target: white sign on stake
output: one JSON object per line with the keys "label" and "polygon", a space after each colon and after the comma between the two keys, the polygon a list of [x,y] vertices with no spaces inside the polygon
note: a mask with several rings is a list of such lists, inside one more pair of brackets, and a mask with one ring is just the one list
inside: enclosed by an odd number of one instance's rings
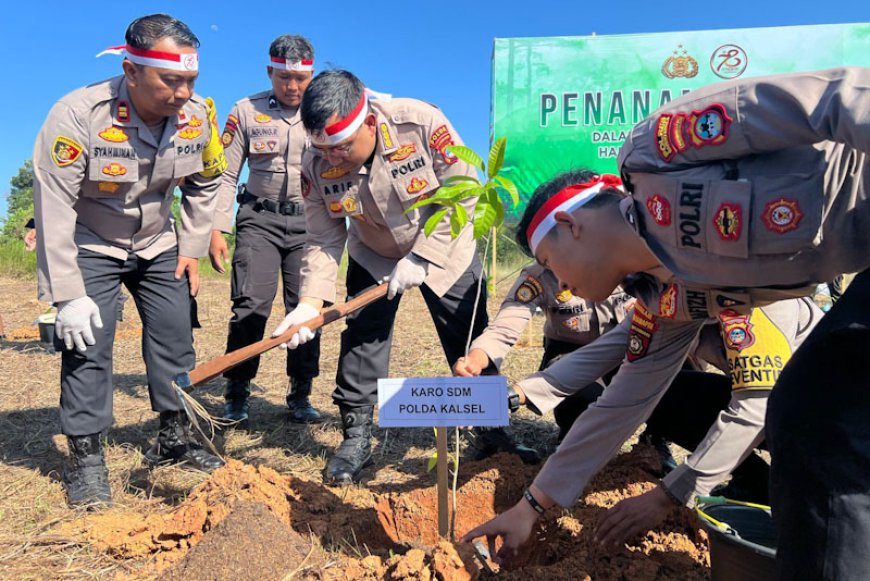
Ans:
{"label": "white sign on stake", "polygon": [[441,427],[464,426],[504,426],[509,424],[507,393],[507,378],[503,376],[482,376],[476,377],[392,378],[378,380],[379,427]]}

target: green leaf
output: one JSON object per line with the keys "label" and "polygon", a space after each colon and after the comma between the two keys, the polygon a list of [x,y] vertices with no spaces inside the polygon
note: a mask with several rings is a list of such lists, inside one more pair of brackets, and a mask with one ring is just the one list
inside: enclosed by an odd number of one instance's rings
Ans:
{"label": "green leaf", "polygon": [[427,472],[430,472],[436,467],[437,463],[437,458],[438,456],[436,451],[428,460],[427,465]]}
{"label": "green leaf", "polygon": [[481,157],[475,152],[472,149],[465,146],[455,145],[449,145],[446,149],[460,159],[476,167],[482,171],[485,171],[484,163]]}
{"label": "green leaf", "polygon": [[440,187],[433,196],[419,200],[407,209],[403,214],[407,214],[421,207],[435,203],[442,203],[446,201],[454,201],[460,199],[465,191],[481,187],[476,184],[463,183],[453,185]]}
{"label": "green leaf", "polygon": [[517,189],[514,183],[509,179],[502,176],[495,176],[493,179],[504,189],[506,190],[511,197],[513,202],[513,207],[516,208],[519,203],[519,194]]}
{"label": "green leaf", "polygon": [[444,180],[445,183],[449,185],[454,185],[455,183],[468,181],[470,182],[474,182],[477,184],[481,183],[477,178],[463,175],[455,175],[449,177]]}
{"label": "green leaf", "polygon": [[505,213],[504,206],[495,188],[491,188],[486,192],[485,198],[495,209],[496,215],[493,227],[498,228],[504,221]]}
{"label": "green leaf", "polygon": [[490,201],[488,196],[484,196],[476,203],[474,214],[474,223],[473,238],[479,239],[486,235],[494,225],[497,217],[497,212],[496,207]]}
{"label": "green leaf", "polygon": [[503,136],[494,143],[489,153],[489,160],[487,174],[489,178],[495,178],[503,165],[505,153],[506,137]]}
{"label": "green leaf", "polygon": [[427,237],[431,235],[440,222],[448,212],[448,208],[442,208],[434,213],[427,221],[424,227],[424,233]]}
{"label": "green leaf", "polygon": [[462,230],[468,222],[468,215],[464,206],[458,204],[454,206],[450,219],[451,231],[451,237],[454,239],[459,236]]}

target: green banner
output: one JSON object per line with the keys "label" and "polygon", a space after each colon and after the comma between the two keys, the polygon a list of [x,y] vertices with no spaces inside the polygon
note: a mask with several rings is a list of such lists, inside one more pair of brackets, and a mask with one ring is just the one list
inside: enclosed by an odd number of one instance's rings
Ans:
{"label": "green banner", "polygon": [[497,39],[494,44],[492,106],[493,138],[508,137],[503,174],[518,186],[524,203],[537,186],[562,170],[582,167],[602,172],[615,172],[617,152],[633,125],[669,101],[693,89],[724,80],[777,73],[822,69],[845,65],[870,66],[870,23],[683,32],[636,35]]}

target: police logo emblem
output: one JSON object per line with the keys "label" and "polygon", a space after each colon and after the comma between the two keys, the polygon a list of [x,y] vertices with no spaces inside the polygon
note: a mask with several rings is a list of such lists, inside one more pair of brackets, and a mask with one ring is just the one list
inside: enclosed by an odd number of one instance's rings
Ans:
{"label": "police logo emblem", "polygon": [[739,352],[755,343],[755,337],[752,331],[752,326],[749,315],[740,315],[733,311],[724,311],[720,316],[720,322],[726,347],[731,350]]}
{"label": "police logo emblem", "polygon": [[782,197],[766,204],[762,214],[762,218],[768,230],[781,234],[797,229],[803,214],[797,201]]}
{"label": "police logo emblem", "polygon": [[194,115],[192,115],[189,124],[192,127],[198,127],[202,125],[203,121]]}
{"label": "police logo emblem", "polygon": [[570,301],[574,296],[569,289],[565,289],[555,294],[556,300],[561,303],[566,303]]}
{"label": "police logo emblem", "polygon": [[728,115],[725,106],[718,102],[700,111],[692,111],[687,126],[691,143],[694,147],[698,148],[709,145],[718,145],[724,143],[727,139],[729,126],[732,120]]}
{"label": "police logo emblem", "polygon": [[342,205],[345,211],[349,213],[354,213],[357,209],[357,203],[356,199],[352,196],[348,196],[342,201]]}
{"label": "police logo emblem", "polygon": [[129,139],[127,134],[122,130],[114,126],[111,126],[98,133],[98,136],[104,140],[109,142],[116,143],[124,142]]}
{"label": "police logo emblem", "polygon": [[671,284],[667,290],[660,296],[659,308],[660,316],[667,318],[674,318],[677,310],[678,296],[678,286],[675,284]]}
{"label": "police logo emblem", "polygon": [[723,203],[717,211],[713,220],[713,224],[720,237],[726,241],[734,241],[738,240],[740,236],[742,223],[741,213],[741,208],[738,204]]}
{"label": "police logo emblem", "polygon": [[688,54],[687,50],[682,45],[678,45],[677,49],[673,51],[673,55],[668,57],[663,64],[662,69],[662,73],[666,78],[672,79],[679,77],[686,78],[693,78],[698,74],[699,68],[697,60]]}
{"label": "police logo emblem", "polygon": [[406,189],[407,193],[412,194],[417,193],[421,191],[429,185],[427,180],[414,177],[409,184]]}
{"label": "police logo emblem", "polygon": [[126,167],[116,162],[112,162],[102,168],[100,172],[105,175],[114,177],[126,175],[127,171]]}
{"label": "police logo emblem", "polygon": [[337,201],[332,201],[334,202],[330,202],[329,207],[330,212],[335,213],[341,213],[343,209],[341,202]]}
{"label": "police logo emblem", "polygon": [[658,225],[667,226],[671,224],[671,210],[669,202],[659,194],[655,194],[654,196],[648,198],[646,202],[646,206],[653,219]]}
{"label": "police logo emblem", "polygon": [[58,135],[54,141],[52,146],[51,155],[53,162],[59,167],[64,167],[72,164],[80,157],[83,151],[83,146],[73,139]]}

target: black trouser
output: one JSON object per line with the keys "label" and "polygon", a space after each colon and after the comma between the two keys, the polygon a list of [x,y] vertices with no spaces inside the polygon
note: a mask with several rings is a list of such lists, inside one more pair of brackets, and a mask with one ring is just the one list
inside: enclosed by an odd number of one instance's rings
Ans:
{"label": "black trouser", "polygon": [[96,344],[88,347],[85,353],[64,349],[62,353],[60,413],[62,433],[72,436],[81,436],[105,431],[112,424],[112,355],[121,283],[125,285],[133,297],[142,321],[142,350],[145,363],[152,409],[159,412],[179,410],[183,408],[171,384],[177,374],[192,369],[195,362],[191,328],[189,287],[186,276],[176,281],[174,274],[177,264],[177,250],[173,248],[148,261],[131,254],[125,261],[80,248],[77,260],[87,294],[99,307],[103,329],[93,328]]}
{"label": "black trouser", "polygon": [[[287,216],[265,210],[256,211],[251,203],[246,203],[239,206],[236,222],[236,245],[233,257],[231,291],[233,317],[229,324],[227,352],[237,350],[262,339],[277,290],[279,270],[283,281],[283,299],[286,312],[291,311],[298,303],[302,251],[306,236],[304,215]],[[319,375],[320,337],[319,331],[313,340],[293,350],[287,349],[287,375],[296,379],[310,379]],[[250,380],[256,376],[260,359],[255,357],[224,373],[228,379]]]}
{"label": "black trouser", "polygon": [[870,270],[858,275],[786,365],[771,395],[766,422],[767,436],[772,455],[771,495],[778,538],[777,556],[780,579],[870,579],[870,380],[867,369],[870,351]]}
{"label": "black trouser", "polygon": [[[401,295],[397,295],[393,300],[380,300],[347,317],[347,328],[342,332],[340,355],[333,398],[336,403],[354,407],[374,405],[377,401],[377,378],[388,378],[389,362],[394,322]],[[421,291],[435,326],[450,369],[458,358],[464,355],[472,319],[474,323],[472,339],[480,335],[488,323],[486,307],[487,295],[486,283],[481,274],[481,264],[475,255],[473,262],[443,297],[439,297],[424,284]],[[347,278],[348,300],[377,283],[366,270],[351,258],[348,265]],[[474,305],[479,281],[482,286],[476,312],[474,314]]]}

